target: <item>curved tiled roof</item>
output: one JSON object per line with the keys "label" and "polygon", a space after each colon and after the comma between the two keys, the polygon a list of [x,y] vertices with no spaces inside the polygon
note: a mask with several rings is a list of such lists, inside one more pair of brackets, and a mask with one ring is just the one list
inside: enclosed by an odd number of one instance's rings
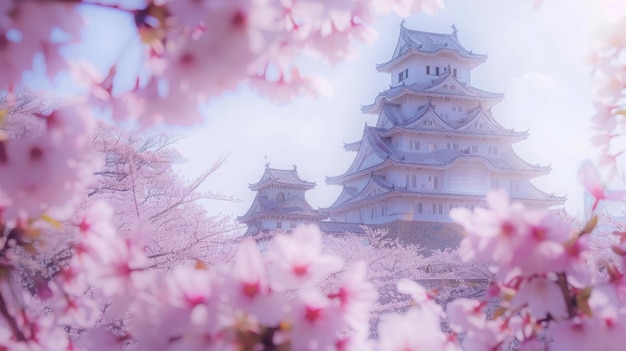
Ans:
{"label": "curved tiled roof", "polygon": [[[331,211],[341,208],[349,207],[395,196],[414,196],[422,198],[446,198],[465,199],[484,200],[484,194],[446,193],[436,189],[415,189],[403,187],[396,187],[388,182],[375,176],[371,176],[366,186],[358,192],[350,191],[345,187],[340,195],[332,205],[324,210]],[[530,202],[542,202],[552,204],[561,204],[566,198],[546,193],[538,189],[531,184],[531,192],[526,196],[522,196],[514,194],[510,195],[511,200]],[[375,195],[371,195],[371,191],[375,186],[382,190]]]}
{"label": "curved tiled roof", "polygon": [[492,155],[476,154],[470,153],[466,150],[443,149],[426,152],[410,152],[395,150],[388,140],[382,138],[380,134],[384,129],[373,127],[366,127],[364,131],[364,135],[362,143],[366,143],[382,161],[365,168],[359,168],[358,155],[354,162],[344,174],[334,177],[327,177],[326,180],[328,184],[334,184],[342,181],[347,177],[354,175],[359,175],[379,169],[381,165],[392,163],[437,168],[447,168],[458,160],[476,160],[481,161],[494,170],[501,171],[511,171],[531,173],[540,175],[549,173],[550,166],[543,167],[538,165],[533,165],[522,160],[512,149],[502,150],[501,155]]}
{"label": "curved tiled roof", "polygon": [[443,49],[448,49],[458,52],[461,56],[469,58],[476,58],[486,60],[488,55],[484,54],[477,54],[464,48],[460,43],[455,31],[451,34],[434,33],[424,31],[412,30],[402,26],[401,29],[400,35],[406,42],[409,46],[422,52],[435,53]]}
{"label": "curved tiled roof", "polygon": [[459,41],[455,30],[452,34],[435,33],[408,29],[402,24],[397,44],[391,59],[387,62],[377,65],[377,69],[384,70],[401,58],[411,54],[420,54],[433,55],[443,51],[447,51],[455,54],[460,58],[478,63],[484,62],[487,58],[487,54],[478,54],[464,48]]}
{"label": "curved tiled roof", "polygon": [[[478,101],[482,100],[499,101],[504,98],[504,94],[490,92],[468,85],[451,76],[449,72],[444,76],[429,82],[417,82],[407,85],[404,84],[392,87],[378,94],[373,103],[369,105],[362,106],[361,110],[365,113],[373,113],[377,112],[383,103],[391,101],[405,94],[439,97],[441,96],[450,97],[467,98]],[[433,90],[445,79],[451,79],[456,85],[464,87],[460,89],[445,91]]]}
{"label": "curved tiled roof", "polygon": [[245,215],[236,218],[241,222],[246,222],[261,217],[282,217],[286,216],[299,218],[303,218],[315,220],[319,220],[327,218],[327,215],[319,211],[313,209],[306,200],[299,198],[282,201],[270,200],[257,194],[251,206]]}
{"label": "curved tiled roof", "polygon": [[[475,108],[466,111],[451,119],[442,119],[436,112],[431,104],[420,106],[415,114],[404,119],[399,106],[400,105],[385,103],[380,115],[385,115],[394,126],[381,134],[384,136],[390,135],[397,131],[413,133],[417,132],[453,134],[487,137],[493,136],[510,138],[516,141],[522,140],[528,136],[527,132],[516,132],[503,127],[493,119],[490,112],[484,109],[480,104]],[[431,125],[417,125],[430,111],[439,123]],[[485,124],[483,127],[473,126],[473,122],[481,118],[485,119]]]}
{"label": "curved tiled roof", "polygon": [[297,173],[296,167],[290,170],[272,169],[267,164],[265,170],[260,180],[256,183],[249,185],[249,188],[254,191],[270,185],[271,184],[278,184],[296,187],[306,189],[310,189],[314,188],[316,184],[314,182],[310,182],[301,179]]}

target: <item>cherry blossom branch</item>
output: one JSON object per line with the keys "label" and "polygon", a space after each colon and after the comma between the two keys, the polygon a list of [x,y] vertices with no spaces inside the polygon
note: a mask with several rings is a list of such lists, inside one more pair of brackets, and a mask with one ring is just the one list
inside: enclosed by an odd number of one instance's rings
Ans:
{"label": "cherry blossom branch", "polygon": [[568,318],[573,318],[575,315],[575,311],[573,301],[568,286],[566,274],[561,272],[562,273],[557,273],[557,282],[563,296],[564,301],[567,307]]}
{"label": "cherry blossom branch", "polygon": [[9,325],[11,331],[17,340],[22,342],[27,340],[23,332],[19,327],[15,318],[9,311],[6,302],[2,293],[0,293],[0,313],[5,319]]}

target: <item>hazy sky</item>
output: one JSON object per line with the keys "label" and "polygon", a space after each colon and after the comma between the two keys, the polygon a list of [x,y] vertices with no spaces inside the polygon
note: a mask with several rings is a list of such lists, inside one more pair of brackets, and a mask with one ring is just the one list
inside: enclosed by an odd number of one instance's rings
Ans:
{"label": "hazy sky", "polygon": [[[590,99],[589,67],[584,63],[590,37],[602,21],[596,0],[546,0],[536,8],[532,0],[444,0],[446,8],[435,16],[419,15],[406,19],[406,27],[413,29],[451,34],[452,23],[457,26],[460,41],[467,49],[490,55],[488,61],[473,71],[472,84],[484,90],[506,93],[504,101],[493,108],[493,115],[504,127],[531,131],[528,139],[513,146],[525,161],[553,166],[552,174],[532,180],[542,190],[568,196],[567,209],[574,215],[582,212],[582,189],[578,186],[577,169],[582,159],[593,157],[589,146],[589,118],[593,112]],[[340,187],[326,185],[324,177],[342,174],[351,163],[356,153],[343,151],[343,143],[360,140],[365,124],[374,125],[378,116],[361,114],[360,107],[372,103],[377,94],[389,86],[390,76],[375,71],[375,65],[390,59],[398,37],[401,18],[390,16],[377,25],[379,36],[373,43],[359,45],[359,56],[334,66],[312,60],[302,59],[304,73],[321,76],[331,84],[332,90],[317,98],[301,98],[286,104],[275,104],[244,88],[213,99],[204,108],[205,121],[203,125],[181,131],[188,137],[177,145],[189,162],[180,169],[190,177],[200,173],[224,154],[231,154],[226,162],[203,187],[240,198],[238,203],[208,202],[210,213],[243,215],[256,195],[248,189],[248,184],[258,181],[263,172],[266,155],[271,167],[290,169],[295,163],[302,178],[317,182],[317,187],[306,194],[313,207],[329,207],[341,191]],[[128,45],[133,19],[118,12],[87,7],[82,10],[90,18],[84,36],[98,45],[77,45],[65,51],[73,60],[84,56],[105,71],[113,61],[121,60],[118,71],[120,77],[138,68],[139,45]],[[46,83],[30,77],[33,86],[46,87]],[[66,85],[67,77],[57,79],[57,85]],[[119,35],[110,35],[111,28],[116,28]]]}
{"label": "hazy sky", "polygon": [[[589,118],[593,112],[590,100],[589,67],[584,63],[590,33],[595,31],[599,22],[598,10],[590,5],[594,1],[562,0],[546,0],[544,4],[535,8],[532,1],[514,0],[508,1],[494,0],[448,1],[445,10],[434,16],[419,15],[406,19],[406,26],[412,29],[436,32],[450,33],[452,23],[457,26],[460,41],[467,49],[490,55],[488,61],[473,71],[473,85],[486,90],[505,93],[505,100],[492,109],[495,117],[504,127],[531,131],[528,139],[513,146],[525,161],[547,165],[551,163],[553,170],[550,175],[534,179],[533,183],[545,191],[568,196],[567,209],[574,215],[582,212],[582,189],[578,186],[577,169],[581,161],[594,155],[589,148]],[[339,186],[326,185],[324,177],[342,174],[352,162],[355,153],[343,151],[343,143],[360,140],[364,124],[374,125],[378,116],[361,114],[360,107],[371,103],[379,92],[388,87],[390,76],[375,71],[375,64],[387,61],[391,56],[398,38],[400,18],[390,17],[381,21],[377,27],[379,38],[370,45],[361,45],[358,57],[335,66],[307,61],[305,69],[308,73],[320,75],[332,84],[334,90],[319,98],[302,98],[286,104],[274,104],[243,88],[215,99],[205,107],[206,124],[188,133],[189,137],[180,143],[180,149],[190,161],[183,169],[190,174],[197,173],[223,154],[230,153],[228,160],[206,185],[206,189],[220,190],[242,200],[238,203],[209,203],[210,212],[243,215],[256,195],[247,188],[248,184],[258,181],[264,169],[266,155],[271,167],[289,169],[296,163],[300,177],[317,182],[317,187],[307,193],[310,204],[315,207],[330,206],[341,191]]]}

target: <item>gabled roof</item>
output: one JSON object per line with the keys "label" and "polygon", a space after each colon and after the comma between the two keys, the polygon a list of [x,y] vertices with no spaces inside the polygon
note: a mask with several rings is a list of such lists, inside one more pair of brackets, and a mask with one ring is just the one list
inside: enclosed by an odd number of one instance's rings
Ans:
{"label": "gabled roof", "polygon": [[289,170],[283,170],[270,168],[269,165],[266,165],[264,173],[261,178],[257,183],[248,185],[251,190],[256,191],[265,187],[275,184],[307,190],[315,187],[316,183],[314,182],[309,182],[300,178],[297,172],[295,165],[293,169]]}
{"label": "gabled roof", "polygon": [[463,60],[472,62],[477,65],[486,61],[488,55],[482,54],[477,54],[472,51],[465,49],[459,42],[456,29],[450,34],[435,33],[408,29],[401,25],[398,41],[391,60],[376,66],[379,71],[386,72],[397,62],[410,55],[417,55],[434,56],[442,52],[447,52],[454,55]]}
{"label": "gabled roof", "polygon": [[[488,155],[471,153],[467,150],[441,149],[428,152],[409,152],[395,149],[387,138],[381,136],[385,130],[380,128],[372,127],[366,127],[360,149],[353,163],[344,174],[333,177],[326,177],[326,183],[331,184],[340,184],[346,180],[393,165],[411,165],[422,168],[444,169],[461,160],[474,160],[483,162],[491,171],[502,172],[520,172],[536,176],[550,173],[550,167],[529,164],[516,155],[512,149],[502,150],[499,155]],[[370,163],[363,162],[366,158],[362,156],[363,150],[369,150],[369,154],[376,155],[375,161]]]}
{"label": "gabled roof", "polygon": [[[387,103],[383,105],[378,125],[381,125],[380,120],[386,118],[393,126],[380,134],[384,137],[399,133],[413,133],[443,135],[507,138],[513,142],[525,139],[528,135],[527,131],[522,132],[518,132],[504,128],[493,118],[490,111],[484,108],[480,103],[474,108],[445,119],[440,117],[430,103],[419,107],[415,115],[407,117],[403,116],[399,105]],[[431,119],[434,123],[424,123]]]}
{"label": "gabled roof", "polygon": [[424,92],[433,93],[446,94],[470,96],[477,96],[486,97],[490,96],[495,97],[504,97],[504,94],[488,92],[474,87],[463,82],[453,75],[452,70],[448,69],[446,72],[437,78],[431,81],[431,86],[424,89]]}
{"label": "gabled roof", "polygon": [[[485,91],[466,84],[460,81],[448,72],[442,76],[425,83],[423,82],[417,82],[407,85],[404,84],[392,87],[378,94],[373,103],[369,105],[362,106],[361,110],[365,113],[379,113],[384,103],[392,103],[398,98],[405,95],[414,95],[426,97],[447,97],[479,101],[483,100],[494,104],[499,102],[504,98],[504,94]],[[443,89],[444,85],[454,86],[456,89]]]}
{"label": "gabled roof", "polygon": [[269,199],[258,194],[246,214],[237,218],[241,222],[249,222],[261,218],[274,218],[287,217],[295,219],[321,220],[326,218],[329,216],[322,212],[313,209],[305,199],[297,198],[287,199],[283,201],[278,201],[274,199]]}

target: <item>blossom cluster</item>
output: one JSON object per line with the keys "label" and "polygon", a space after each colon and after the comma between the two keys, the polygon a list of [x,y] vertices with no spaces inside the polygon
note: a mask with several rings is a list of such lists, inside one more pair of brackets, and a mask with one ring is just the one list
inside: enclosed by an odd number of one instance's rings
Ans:
{"label": "blossom cluster", "polygon": [[[73,258],[67,266],[61,267],[59,278],[51,282],[47,288],[38,290],[35,298],[44,299],[52,312],[41,318],[8,319],[15,324],[14,333],[20,332],[23,338],[15,338],[9,333],[0,336],[0,346],[10,349],[48,350],[53,344],[57,350],[121,350],[131,344],[138,350],[225,350],[277,348],[297,350],[364,350],[368,345],[369,312],[377,297],[375,287],[366,280],[364,264],[350,267],[339,285],[324,293],[318,284],[328,275],[340,269],[343,263],[339,257],[321,254],[321,234],[316,227],[301,227],[291,235],[281,234],[271,240],[266,251],[262,254],[253,240],[241,242],[234,265],[208,267],[199,262],[194,266],[180,266],[166,272],[150,269],[140,232],[127,240],[120,240],[111,224],[111,209],[101,201],[88,209],[79,225],[80,239],[75,245]],[[60,327],[85,331],[72,338],[62,331]]]}
{"label": "blossom cluster", "polygon": [[[489,193],[486,208],[454,210],[451,215],[467,231],[459,252],[464,261],[477,260],[489,264],[496,277],[484,299],[458,299],[443,307],[436,304],[432,293],[406,278],[399,281],[397,290],[411,297],[412,307],[382,317],[375,340],[371,339],[370,314],[378,294],[368,279],[364,263],[348,267],[337,285],[326,284],[344,266],[340,257],[322,253],[321,233],[314,227],[301,228],[260,244],[249,240],[239,244],[234,264],[181,266],[165,270],[155,269],[146,251],[147,228],[138,226],[131,235],[119,236],[110,206],[99,201],[88,208],[76,224],[77,237],[67,261],[49,263],[54,275],[33,277],[33,287],[24,290],[17,274],[20,265],[34,265],[33,260],[45,244],[45,226],[61,226],[57,220],[71,216],[102,161],[82,147],[94,124],[88,106],[109,109],[114,119],[138,121],[146,126],[162,121],[187,125],[199,121],[197,103],[244,83],[277,101],[322,89],[319,79],[302,75],[296,62],[301,52],[333,63],[352,54],[351,39],[367,41],[373,37],[371,24],[376,16],[392,12],[404,15],[417,11],[433,12],[442,7],[441,0],[154,0],[93,2],[80,0],[0,1],[0,88],[13,92],[22,82],[22,74],[42,59],[49,77],[68,68],[88,90],[87,104],[64,107],[36,114],[38,132],[17,138],[3,132],[0,139],[0,349],[21,350],[384,350],[506,350],[511,344],[522,350],[619,350],[626,341],[626,284],[623,274],[626,234],[619,232],[613,250],[618,259],[601,263],[606,276],[599,275],[589,263],[591,233],[595,226],[594,216],[581,230],[547,212],[512,204],[504,191]],[[133,74],[131,88],[120,87],[116,63],[103,76],[87,63],[68,63],[58,49],[79,39],[83,25],[80,6],[99,6],[131,16],[143,53],[140,72]],[[622,150],[615,150],[614,138],[623,134],[625,68],[624,19],[609,29],[594,55],[597,111],[594,120],[599,130],[596,140],[604,155],[603,162],[614,167]],[[623,193],[607,193],[596,170],[587,163],[581,169],[581,178],[595,198],[594,209],[600,201],[623,198]],[[0,108],[0,127],[4,128],[7,107]]]}
{"label": "blossom cluster", "polygon": [[609,169],[611,177],[617,174],[619,158],[626,151],[621,140],[625,136],[626,96],[626,66],[624,59],[626,52],[626,43],[623,32],[626,27],[626,7],[618,2],[605,1],[605,6],[613,19],[606,23],[599,34],[595,38],[589,60],[592,65],[592,75],[594,86],[592,97],[595,109],[595,113],[592,118],[592,123],[595,130],[595,135],[592,139],[600,154],[600,165]]}
{"label": "blossom cluster", "polygon": [[[191,124],[201,121],[197,108],[198,103],[225,91],[234,89],[243,83],[276,100],[285,100],[308,93],[315,94],[325,86],[319,78],[303,76],[295,61],[302,53],[334,63],[353,54],[352,40],[369,41],[376,35],[371,26],[377,17],[392,12],[405,16],[420,11],[433,12],[443,7],[442,0],[318,0],[154,0],[97,2],[89,1],[28,1],[10,0],[4,1],[0,9],[0,89],[12,89],[22,82],[22,72],[31,69],[34,58],[43,55],[48,75],[52,77],[61,70],[69,68],[75,76],[88,90],[90,104],[108,109],[117,120],[136,119],[147,125],[165,121],[176,124]],[[87,62],[67,62],[59,52],[59,47],[78,40],[84,22],[80,10],[80,6],[98,6],[120,12],[134,19],[136,40],[143,51],[141,70],[133,73],[132,85],[124,83],[120,89],[116,83],[129,77],[117,77],[117,62],[104,77]]]}
{"label": "blossom cluster", "polygon": [[0,219],[9,220],[35,218],[45,215],[60,218],[67,217],[71,214],[93,177],[93,169],[98,166],[99,160],[91,155],[83,146],[92,129],[93,119],[86,111],[77,106],[68,106],[37,116],[46,124],[42,134],[15,139],[0,140],[0,213]]}
{"label": "blossom cluster", "polygon": [[[524,350],[620,350],[626,330],[624,303],[624,280],[618,264],[603,262],[602,268],[609,272],[607,279],[601,279],[594,266],[588,264],[590,252],[590,234],[598,221],[595,216],[579,231],[549,212],[530,209],[519,203],[509,204],[506,191],[490,192],[487,198],[488,209],[477,208],[473,213],[465,209],[456,209],[450,214],[467,232],[459,250],[465,260],[476,259],[491,263],[496,277],[485,301],[458,299],[449,304],[448,312],[451,329],[465,335],[463,345],[466,350],[499,350],[512,343]],[[500,301],[499,308],[488,317],[487,303],[491,298]],[[614,251],[621,254],[620,259],[625,257],[617,245]]]}
{"label": "blossom cluster", "polygon": [[[589,234],[593,229],[593,221],[580,231],[548,212],[529,209],[518,203],[509,204],[507,192],[491,192],[487,199],[489,208],[475,210],[457,209],[451,215],[467,230],[459,251],[463,259],[489,262],[496,277],[483,299],[458,298],[443,308],[435,302],[434,293],[407,279],[399,279],[398,291],[409,296],[413,303],[408,309],[383,316],[378,326],[377,340],[370,339],[370,314],[378,295],[373,284],[366,279],[366,267],[362,263],[348,267],[337,285],[329,286],[327,277],[341,270],[344,263],[340,257],[322,253],[322,235],[316,226],[300,227],[289,234],[280,232],[267,242],[243,241],[238,248],[235,263],[208,267],[199,261],[193,266],[180,266],[165,271],[152,268],[145,249],[145,233],[139,227],[134,235],[121,240],[112,224],[112,210],[105,202],[97,202],[86,211],[77,225],[79,237],[73,246],[74,254],[68,264],[60,265],[57,279],[40,282],[32,296],[4,279],[0,291],[0,312],[8,332],[0,335],[0,346],[10,349],[122,350],[128,348],[140,350],[206,350],[277,349],[292,350],[505,350],[512,344],[522,350],[619,350],[626,334],[624,279],[618,266],[606,264],[608,279],[599,279],[587,263]],[[46,305],[36,319],[32,306]],[[626,247],[616,246],[614,252],[624,254]]]}

